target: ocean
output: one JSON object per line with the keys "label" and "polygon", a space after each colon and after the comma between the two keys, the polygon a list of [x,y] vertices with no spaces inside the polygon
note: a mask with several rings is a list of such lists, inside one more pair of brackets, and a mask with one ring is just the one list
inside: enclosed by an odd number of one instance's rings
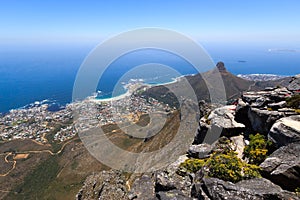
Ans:
{"label": "ocean", "polygon": [[[64,45],[53,45],[49,46],[37,45],[0,45],[0,112],[3,113],[7,112],[11,109],[21,108],[37,101],[43,101],[52,105],[53,111],[72,101],[72,91],[77,72],[81,64],[90,51],[94,48],[95,44],[84,45],[80,44]],[[255,73],[285,75],[289,75],[300,74],[300,46],[295,44],[291,47],[287,48],[283,45],[258,45],[205,43],[203,45],[206,50],[211,56],[214,62],[223,61],[228,71],[234,74],[250,74]],[[179,75],[167,69],[157,70],[142,70],[132,73],[132,76],[122,77],[123,74],[129,71],[135,66],[150,63],[157,63],[169,66],[173,69],[177,70],[181,75],[193,74],[197,72],[187,61],[176,55],[164,51],[147,49],[147,50],[138,51],[122,56],[111,64],[99,81],[97,90],[100,98],[107,98],[111,97],[113,89],[116,84],[120,86],[117,90],[116,95],[124,93],[125,89],[121,85],[126,83],[131,79],[143,79],[145,83],[156,84],[170,82]]]}

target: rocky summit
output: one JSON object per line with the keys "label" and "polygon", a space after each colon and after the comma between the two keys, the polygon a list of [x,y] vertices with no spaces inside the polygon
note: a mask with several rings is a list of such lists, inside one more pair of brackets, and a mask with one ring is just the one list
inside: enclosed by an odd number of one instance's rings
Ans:
{"label": "rocky summit", "polygon": [[[116,171],[101,172],[88,177],[84,185],[77,195],[77,199],[142,199],[178,200],[189,199],[218,200],[229,199],[242,200],[246,199],[253,200],[271,200],[275,199],[290,200],[299,199],[300,179],[300,120],[298,90],[300,76],[295,76],[287,87],[269,87],[264,90],[244,92],[232,105],[221,106],[210,105],[201,100],[199,104],[201,116],[197,133],[186,154],[179,157],[177,161],[165,168],[152,173],[138,174],[126,174]],[[224,70],[222,63],[217,63],[220,71]]]}

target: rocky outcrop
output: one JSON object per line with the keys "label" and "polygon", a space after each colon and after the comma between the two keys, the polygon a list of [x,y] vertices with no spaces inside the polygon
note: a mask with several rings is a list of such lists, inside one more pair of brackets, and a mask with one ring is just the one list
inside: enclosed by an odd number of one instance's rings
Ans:
{"label": "rocky outcrop", "polygon": [[191,157],[201,159],[209,157],[209,153],[210,154],[212,150],[212,146],[208,144],[203,143],[203,144],[196,145],[192,145],[189,147],[188,154]]}
{"label": "rocky outcrop", "polygon": [[[205,117],[202,117],[199,122],[199,126],[195,136],[194,139],[193,144],[199,144],[203,143],[207,133],[210,128],[211,130],[211,127],[208,123],[207,125],[207,121]],[[209,143],[211,144],[214,142]]]}
{"label": "rocky outcrop", "polygon": [[194,144],[199,144],[203,143],[212,144],[217,141],[217,139],[221,136],[230,136],[239,135],[244,129],[245,131],[245,125],[236,121],[235,120],[235,114],[236,106],[234,105],[230,105],[228,106],[224,106],[220,108],[217,108],[210,113],[210,114],[207,118],[203,117],[200,121],[200,126],[197,134],[194,141]]}
{"label": "rocky outcrop", "polygon": [[258,91],[244,92],[242,96],[242,100],[248,103],[253,107],[263,107],[268,104],[271,103],[277,103],[275,102],[285,101],[286,98],[291,96],[293,93],[286,88],[284,87],[280,88],[277,88],[273,90],[268,89],[264,91]]}
{"label": "rocky outcrop", "polygon": [[226,106],[213,110],[210,115],[209,115],[207,120],[210,121],[210,124],[218,127],[223,128],[223,134],[224,132],[229,133],[226,135],[231,135],[232,133],[230,132],[239,132],[245,128],[245,125],[240,123],[236,122],[234,118],[236,107],[235,105],[229,105],[231,106]]}
{"label": "rocky outcrop", "polygon": [[191,177],[187,176],[182,176],[177,174],[175,170],[175,172],[165,171],[161,171],[156,173],[155,189],[156,193],[163,192],[177,191],[181,191],[180,196],[185,196],[189,198],[192,185],[192,182]]}
{"label": "rocky outcrop", "polygon": [[286,107],[287,104],[286,101],[279,101],[281,102],[272,103],[268,104],[268,107],[273,110],[278,110],[278,109]]}
{"label": "rocky outcrop", "polygon": [[126,184],[125,183],[125,179],[124,174],[123,176],[121,172],[115,171],[102,171],[100,172],[92,175],[87,178],[82,188],[76,196],[76,200],[91,199],[99,199],[108,200],[113,199],[128,200]]}
{"label": "rocky outcrop", "polygon": [[298,76],[294,76],[292,80],[291,79],[290,83],[287,88],[291,91],[296,92],[298,92],[299,94],[300,88],[300,75],[296,75]]}
{"label": "rocky outcrop", "polygon": [[216,65],[218,70],[222,73],[223,72],[227,72],[226,67],[225,69],[225,64],[222,62],[218,62],[217,65]]}
{"label": "rocky outcrop", "polygon": [[192,177],[185,175],[181,175],[177,174],[178,167],[183,161],[188,158],[182,155],[178,160],[170,165],[166,169],[159,171],[157,171],[151,174],[145,174],[140,177],[135,179],[131,187],[128,197],[131,199],[147,200],[150,199],[166,199],[164,200],[173,199],[191,199],[190,193],[192,186]]}
{"label": "rocky outcrop", "polygon": [[237,107],[235,117],[235,121],[242,123],[246,126],[246,133],[253,133],[257,132],[261,134],[267,135],[270,130],[272,126],[277,120],[281,118],[286,117],[297,114],[294,109],[287,108],[286,98],[292,96],[293,92],[288,90],[288,89],[284,87],[282,88],[268,88],[264,91],[244,92],[241,98],[237,102]]}
{"label": "rocky outcrop", "polygon": [[269,179],[273,182],[279,185],[283,188],[291,191],[295,191],[295,188],[300,186],[300,143],[295,143],[282,147],[277,150],[266,159],[260,166],[263,171],[263,175]]}
{"label": "rocky outcrop", "polygon": [[268,135],[269,139],[272,141],[279,147],[286,145],[293,142],[300,142],[300,115],[294,115],[296,116],[292,116],[279,119],[272,127]]}
{"label": "rocky outcrop", "polygon": [[133,184],[131,188],[131,190],[128,196],[130,200],[131,199],[136,199],[145,200],[156,199],[155,196],[155,191],[154,178],[149,175],[146,174],[141,177],[136,179]]}
{"label": "rocky outcrop", "polygon": [[[278,186],[266,179],[261,178],[257,178],[248,180],[244,180],[234,184],[230,182],[223,181],[219,179],[213,178],[204,178],[202,185],[198,184],[197,187],[202,187],[203,191],[205,191],[209,198],[215,200],[233,199],[236,200],[271,200],[275,199],[280,200],[299,199],[293,193],[283,190]],[[200,195],[201,198],[201,194]]]}
{"label": "rocky outcrop", "polygon": [[248,112],[250,108],[250,107],[249,103],[244,102],[240,97],[237,101],[236,111],[235,116],[235,120],[240,123],[244,124],[246,128],[245,131],[245,132],[249,133],[253,132],[252,128],[251,123],[248,117]]}
{"label": "rocky outcrop", "polygon": [[208,116],[212,109],[212,107],[203,100],[202,100],[198,102],[199,107],[200,117],[198,118],[201,118],[205,116]]}
{"label": "rocky outcrop", "polygon": [[284,115],[284,114],[277,111],[262,110],[257,108],[253,108],[251,107],[248,111],[248,119],[250,120],[252,129],[255,132],[262,134],[267,135],[272,126],[275,122],[277,120],[285,116]]}

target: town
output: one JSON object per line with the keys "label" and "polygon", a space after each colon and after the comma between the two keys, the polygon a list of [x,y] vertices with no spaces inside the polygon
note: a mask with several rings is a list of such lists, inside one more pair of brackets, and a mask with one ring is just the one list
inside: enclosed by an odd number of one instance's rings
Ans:
{"label": "town", "polygon": [[117,124],[129,122],[137,122],[140,116],[147,113],[158,112],[168,112],[172,110],[167,104],[163,104],[152,98],[147,99],[142,96],[136,95],[136,93],[132,93],[119,99],[103,101],[95,99],[95,97],[91,97],[79,102],[74,102],[67,105],[61,110],[54,112],[48,111],[48,105],[46,104],[41,105],[37,104],[31,108],[10,110],[10,112],[0,117],[0,139],[4,141],[18,139],[31,139],[44,144],[48,143],[46,135],[52,132],[54,141],[61,142],[71,139],[79,132],[95,126],[103,126],[109,124]]}

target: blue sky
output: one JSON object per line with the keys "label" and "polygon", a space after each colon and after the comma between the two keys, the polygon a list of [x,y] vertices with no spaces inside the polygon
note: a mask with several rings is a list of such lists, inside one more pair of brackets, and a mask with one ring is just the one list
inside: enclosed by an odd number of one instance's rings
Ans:
{"label": "blue sky", "polygon": [[127,30],[144,27],[158,27],[172,29],[188,35],[197,40],[206,41],[242,41],[259,42],[263,41],[268,42],[300,42],[300,0],[260,0],[244,1],[226,0],[212,0],[208,1],[200,0],[145,0],[73,1],[34,0],[20,1],[10,0],[8,1],[1,1],[0,8],[0,23],[1,27],[0,36],[0,42],[14,42],[69,41],[98,41]]}

